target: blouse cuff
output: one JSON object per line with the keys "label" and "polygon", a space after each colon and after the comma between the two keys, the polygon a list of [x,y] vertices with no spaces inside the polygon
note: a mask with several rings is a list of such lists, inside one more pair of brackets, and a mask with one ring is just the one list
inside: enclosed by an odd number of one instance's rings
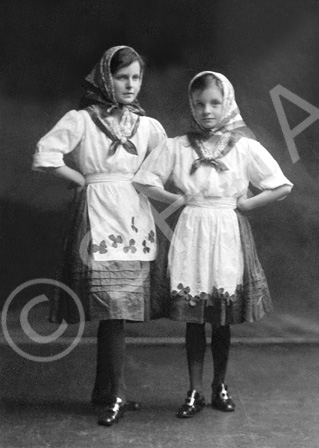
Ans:
{"label": "blouse cuff", "polygon": [[263,180],[260,184],[260,188],[263,190],[275,189],[276,188],[284,185],[288,185],[292,187],[293,187],[293,184],[283,175],[279,175],[277,174]]}
{"label": "blouse cuff", "polygon": [[41,152],[33,155],[33,160],[32,169],[37,171],[41,171],[45,169],[46,168],[57,168],[62,166],[65,165],[63,158],[63,154],[59,153],[51,153]]}
{"label": "blouse cuff", "polygon": [[155,174],[148,171],[140,170],[139,170],[133,179],[133,182],[139,183],[144,185],[148,185],[158,187],[162,189],[164,188],[161,180],[160,177]]}

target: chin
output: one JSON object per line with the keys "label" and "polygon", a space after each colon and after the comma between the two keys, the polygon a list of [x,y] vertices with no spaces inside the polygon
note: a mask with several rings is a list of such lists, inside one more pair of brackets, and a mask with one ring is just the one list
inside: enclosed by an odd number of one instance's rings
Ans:
{"label": "chin", "polygon": [[208,125],[202,124],[202,127],[208,130],[212,129],[216,126],[214,125]]}
{"label": "chin", "polygon": [[136,96],[135,96],[131,98],[125,98],[125,97],[120,100],[119,102],[123,104],[130,104],[136,100]]}

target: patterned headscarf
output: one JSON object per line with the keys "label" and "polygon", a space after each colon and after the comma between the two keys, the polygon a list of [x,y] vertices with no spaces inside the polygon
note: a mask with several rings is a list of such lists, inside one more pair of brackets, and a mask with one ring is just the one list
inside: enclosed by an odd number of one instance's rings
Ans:
{"label": "patterned headscarf", "polygon": [[[193,118],[196,124],[196,128],[206,134],[218,134],[220,135],[238,128],[246,127],[246,126],[240,114],[235,98],[234,88],[228,79],[222,74],[210,71],[204,71],[197,74],[191,81],[188,89],[190,106]],[[212,75],[219,80],[222,86],[223,99],[221,119],[214,128],[208,130],[200,125],[196,120],[195,115],[195,110],[191,92],[191,87],[195,80],[205,75],[210,75]]]}
{"label": "patterned headscarf", "polygon": [[[191,145],[200,157],[193,164],[191,170],[191,174],[197,169],[200,164],[212,165],[217,170],[227,170],[227,167],[219,159],[226,155],[242,136],[254,137],[252,133],[245,123],[240,114],[235,98],[234,88],[228,79],[222,74],[210,71],[204,71],[197,74],[191,81],[189,85],[188,92],[190,106],[193,119],[193,123],[194,131],[189,132],[187,135]],[[219,121],[213,128],[209,129],[202,126],[196,119],[195,110],[191,91],[192,83],[197,79],[207,74],[212,75],[219,80],[222,87],[223,100],[221,117]],[[204,153],[201,143],[201,141],[209,139],[213,135],[221,135],[218,142],[213,156]]]}
{"label": "patterned headscarf", "polygon": [[[80,109],[85,108],[98,128],[109,137],[112,141],[108,154],[110,156],[114,154],[121,144],[127,152],[137,155],[137,150],[131,139],[137,131],[139,124],[139,116],[137,120],[131,112],[138,115],[145,115],[145,111],[140,106],[136,98],[131,104],[123,105],[118,102],[115,97],[114,84],[111,69],[111,62],[114,55],[120,50],[125,48],[129,49],[139,57],[138,53],[132,47],[122,46],[115,46],[106,51],[99,62],[93,69],[85,79],[85,84],[86,90],[80,102]],[[122,109],[123,113],[118,124],[114,119],[111,113],[113,109]],[[141,71],[140,76],[142,82],[143,72],[141,65]]]}
{"label": "patterned headscarf", "polygon": [[[125,48],[129,49],[139,57],[138,53],[133,48],[126,46],[116,46],[108,49],[103,55],[101,59],[85,79],[85,92],[80,103],[80,108],[84,108],[93,104],[96,104],[102,107],[104,114],[109,114],[113,108],[125,108],[139,115],[145,115],[144,110],[139,105],[138,101],[136,99],[133,103],[124,106],[118,103],[115,98],[113,79],[111,71],[111,61],[114,55],[120,50]],[[143,75],[142,66],[141,68],[141,82]]]}

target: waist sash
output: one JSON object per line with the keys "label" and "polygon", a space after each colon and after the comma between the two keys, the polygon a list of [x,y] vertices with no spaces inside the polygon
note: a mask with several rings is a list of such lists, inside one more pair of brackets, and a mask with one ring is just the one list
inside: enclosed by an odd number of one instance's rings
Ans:
{"label": "waist sash", "polygon": [[94,173],[96,174],[85,175],[86,185],[88,185],[93,183],[114,182],[131,182],[134,176],[134,174],[114,173]]}
{"label": "waist sash", "polygon": [[194,197],[190,199],[191,200],[184,205],[187,207],[192,207],[211,208],[222,209],[220,208],[231,209],[236,209],[237,205],[237,199],[232,197],[223,197],[225,198],[212,197],[194,196]]}

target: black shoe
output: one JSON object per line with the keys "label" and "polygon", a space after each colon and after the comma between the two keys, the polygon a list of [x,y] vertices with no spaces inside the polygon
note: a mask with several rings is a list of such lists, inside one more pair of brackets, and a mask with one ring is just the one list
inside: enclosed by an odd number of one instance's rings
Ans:
{"label": "black shoe", "polygon": [[199,395],[199,393],[194,390],[187,392],[187,397],[185,400],[185,402],[180,408],[175,415],[179,418],[189,418],[193,417],[196,413],[202,410],[205,406],[205,399],[204,397]]}
{"label": "black shoe", "polygon": [[231,412],[235,410],[235,405],[231,397],[228,393],[227,387],[225,384],[221,384],[212,395],[212,405],[214,408],[224,412]]}
{"label": "black shoe", "polygon": [[[94,406],[104,406],[109,404],[110,402],[110,398],[97,394],[92,394],[91,400],[91,404]],[[127,400],[125,404],[123,406],[126,412],[127,411],[139,411],[143,405],[139,402],[133,401],[131,400]]]}
{"label": "black shoe", "polygon": [[101,410],[100,416],[98,422],[99,425],[104,426],[112,426],[114,423],[118,423],[119,419],[124,416],[125,408],[122,404],[122,400],[120,398],[116,398],[115,402],[108,404],[110,405],[105,406],[103,410]]}

